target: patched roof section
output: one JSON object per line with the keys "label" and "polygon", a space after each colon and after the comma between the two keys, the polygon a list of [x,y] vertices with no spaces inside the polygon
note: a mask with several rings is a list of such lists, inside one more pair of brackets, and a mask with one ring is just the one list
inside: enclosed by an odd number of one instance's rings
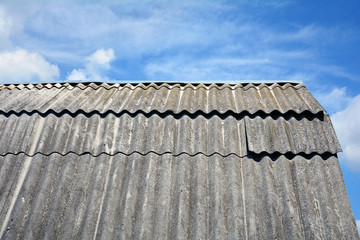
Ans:
{"label": "patched roof section", "polygon": [[0,85],[0,103],[0,111],[5,113],[12,112],[31,112],[36,111],[42,113],[53,111],[58,113],[66,110],[72,113],[79,111],[104,113],[110,111],[117,113],[124,111],[132,113],[139,111],[147,113],[154,111],[162,113],[167,112],[179,113],[183,112],[194,113],[198,111],[206,113],[216,112],[223,113],[229,112],[236,113],[247,113],[254,114],[260,112],[267,114],[277,112],[283,114],[291,112],[299,114],[305,112],[315,114],[325,111],[308,91],[304,85],[288,83],[284,84],[241,84],[233,85],[225,84],[221,85],[213,84],[209,85],[199,84],[156,84],[152,83],[147,85],[141,84],[134,85],[128,84],[97,84],[93,83],[83,84],[56,83],[58,84],[16,85]]}

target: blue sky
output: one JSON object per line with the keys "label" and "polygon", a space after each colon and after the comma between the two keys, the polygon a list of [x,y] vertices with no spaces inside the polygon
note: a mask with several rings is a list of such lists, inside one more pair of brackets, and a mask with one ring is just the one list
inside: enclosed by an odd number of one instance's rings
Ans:
{"label": "blue sky", "polygon": [[180,1],[113,1],[0,1],[0,83],[51,82],[70,80],[104,81],[121,80],[227,81],[246,80],[302,80],[331,116],[344,151],[339,155],[346,185],[356,219],[360,219],[360,158],[358,154],[360,147],[360,50],[360,1]]}

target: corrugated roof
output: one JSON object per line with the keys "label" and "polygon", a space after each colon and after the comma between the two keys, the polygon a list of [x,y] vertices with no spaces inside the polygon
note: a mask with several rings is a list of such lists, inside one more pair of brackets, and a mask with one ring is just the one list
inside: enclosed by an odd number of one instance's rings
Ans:
{"label": "corrugated roof", "polygon": [[0,145],[4,147],[0,149],[0,155],[24,153],[28,155],[33,155],[37,153],[48,155],[52,153],[59,153],[63,155],[71,152],[79,154],[89,153],[95,156],[104,153],[112,155],[118,153],[130,154],[136,152],[143,154],[151,152],[159,154],[170,153],[177,155],[184,153],[191,155],[200,154],[209,155],[217,153],[223,156],[234,154],[240,156],[248,156],[248,151],[258,153],[265,152],[271,154],[276,152],[284,154],[290,152],[294,154],[303,153],[309,154],[316,153],[329,153],[334,154],[342,150],[337,139],[327,114],[323,121],[319,119],[309,120],[305,118],[301,119],[291,118],[286,120],[282,117],[275,119],[271,117],[262,118],[258,116],[254,118],[246,117],[239,119],[230,116],[223,119],[216,115],[209,118],[200,115],[194,118],[185,115],[177,119],[170,115],[163,118],[156,114],[149,116],[140,113],[134,116],[126,114],[119,116],[112,114],[102,117],[98,115],[87,116],[80,114],[73,117],[66,113],[59,117],[52,114],[43,117],[36,113],[30,116],[26,114],[5,116],[0,116]]}
{"label": "corrugated roof", "polygon": [[29,112],[36,111],[42,113],[50,110],[58,113],[65,110],[73,113],[79,110],[103,113],[110,111],[117,113],[124,111],[132,113],[139,111],[147,113],[154,111],[180,113],[184,111],[191,113],[199,111],[206,113],[215,111],[221,113],[229,112],[238,113],[246,112],[253,114],[259,112],[271,113],[276,112],[285,113],[290,112],[301,113],[308,111],[314,114],[325,111],[307,90],[303,84],[293,84],[287,83],[282,85],[275,83],[270,85],[262,84],[258,85],[252,84],[245,85],[241,84],[234,85],[224,84],[220,86],[213,84],[207,86],[203,84],[194,85],[190,84],[183,85],[177,84],[151,84],[147,85],[141,84],[136,85],[104,84],[98,85],[94,83],[86,85],[80,83],[75,85],[66,84],[26,85],[0,85],[1,94],[0,99],[1,104],[0,111],[7,113],[11,111],[17,112],[24,111]]}
{"label": "corrugated roof", "polygon": [[302,84],[291,83],[219,85],[189,84],[72,84],[0,85],[0,179],[0,225],[3,238],[89,239],[198,238],[305,239],[358,239],[356,227],[346,192],[336,153],[341,149],[328,115]]}

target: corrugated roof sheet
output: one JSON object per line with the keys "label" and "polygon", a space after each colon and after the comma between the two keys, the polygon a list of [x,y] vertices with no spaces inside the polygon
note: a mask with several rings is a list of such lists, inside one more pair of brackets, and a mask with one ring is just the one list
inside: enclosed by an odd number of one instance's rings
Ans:
{"label": "corrugated roof sheet", "polygon": [[260,111],[265,113],[278,112],[285,113],[290,111],[297,113],[308,111],[315,114],[324,110],[307,90],[303,84],[290,84],[280,85],[276,83],[269,85],[263,84],[231,85],[225,84],[221,86],[214,84],[207,86],[202,84],[196,85],[188,84],[184,86],[177,84],[152,84],[148,85],[140,84],[136,85],[104,84],[98,85],[94,83],[87,85],[81,83],[73,86],[69,84],[25,85],[0,85],[0,100],[1,104],[0,110],[6,113],[12,111],[17,112],[24,111],[28,112],[37,111],[43,113],[50,110],[57,112],[68,111],[72,113],[81,110],[88,112],[96,111],[100,113],[111,111],[118,113],[122,111],[134,112],[141,111],[148,113],[154,111],[163,113],[168,111],[178,113],[185,111],[191,113],[199,111],[207,113],[215,111],[220,113],[231,112],[237,113],[246,112],[253,114]]}
{"label": "corrugated roof sheet", "polygon": [[356,227],[342,178],[336,153],[341,150],[329,117],[324,110],[302,84],[239,84],[235,85],[173,84],[71,84],[17,85],[0,85],[0,233],[3,238],[92,239],[125,239],[200,238],[305,239],[358,239]]}
{"label": "corrugated roof sheet", "polygon": [[253,119],[247,117],[245,118],[246,126],[246,131],[248,151],[253,152],[258,154],[263,153],[275,153],[275,152],[283,154],[290,152],[296,154],[303,153],[307,154],[318,153],[316,154],[330,153],[334,154],[341,151],[341,148],[330,120],[329,116],[325,114],[323,119],[313,118],[315,119],[309,119],[305,118],[299,119],[294,118],[284,119],[282,116],[275,120],[271,117],[267,117],[264,119],[258,116]]}
{"label": "corrugated roof sheet", "polygon": [[112,155],[118,153],[130,154],[136,152],[143,154],[151,152],[159,154],[170,153],[177,155],[184,153],[193,155],[201,153],[207,155],[218,153],[223,156],[234,154],[240,156],[248,156],[248,151],[256,153],[266,152],[271,154],[275,152],[284,154],[290,152],[294,154],[303,153],[309,154],[316,153],[330,153],[334,154],[342,150],[337,139],[327,114],[324,121],[317,119],[309,120],[305,118],[298,120],[294,118],[286,120],[282,117],[275,119],[268,117],[264,119],[260,117],[251,118],[247,117],[238,120],[232,116],[222,119],[217,116],[206,118],[202,116],[198,116],[193,119],[186,115],[178,119],[170,115],[163,118],[155,114],[148,117],[143,114],[139,114],[133,117],[126,113],[120,116],[110,114],[104,117],[97,115],[87,116],[80,114],[74,117],[65,114],[60,117],[50,114],[45,117],[39,116],[39,114],[30,115],[24,114],[19,116],[13,115],[6,117],[0,115],[0,145],[4,147],[0,148],[0,155],[24,153],[28,155],[33,155],[37,153],[48,155],[52,153],[59,153],[63,155],[71,152],[79,154],[89,153],[95,156],[104,153]]}
{"label": "corrugated roof sheet", "polygon": [[[350,239],[356,235],[356,229],[348,216],[352,214],[341,176],[338,160],[333,156],[325,161],[317,155],[309,160],[298,156],[292,162],[281,156],[276,162],[267,157],[256,163],[251,159],[229,156],[225,158],[218,155],[208,157],[201,155],[194,156],[182,155],[177,157],[167,154],[161,156],[151,153],[146,155],[139,154],[110,156],[103,154],[97,157],[89,155],[79,156],[75,154],[27,157],[23,154],[1,157],[1,202],[2,208],[0,219],[9,219],[7,226],[11,229],[5,233],[7,238],[46,239],[88,239],[96,237],[100,239],[137,239],[141,238],[156,239],[182,238],[207,239],[227,238],[236,239],[250,238],[255,239],[336,239],[341,238]],[[18,190],[12,186],[20,186]]]}
{"label": "corrugated roof sheet", "polygon": [[[45,117],[35,114],[31,116],[26,115],[5,117],[0,117],[0,144],[7,147],[0,149],[0,156],[10,153],[17,154],[22,152],[31,155],[38,153],[48,155],[55,152],[65,154],[71,152],[79,154],[89,153],[95,156],[102,153],[113,154],[119,153],[130,154],[136,152],[143,154],[151,152],[159,154],[170,153],[177,155],[184,153],[191,155],[201,153],[208,155],[217,152],[222,155],[235,154],[241,156],[246,155],[246,150],[244,121],[237,121],[234,117],[229,117],[223,120],[216,116],[209,119],[200,116],[192,119],[186,115],[176,120],[172,115],[162,118],[158,115],[146,116],[141,114],[131,117],[128,113],[118,117],[112,114],[103,118],[98,115],[87,117],[83,114],[73,117],[67,114],[60,117],[51,114]],[[221,127],[219,132],[212,129]]]}

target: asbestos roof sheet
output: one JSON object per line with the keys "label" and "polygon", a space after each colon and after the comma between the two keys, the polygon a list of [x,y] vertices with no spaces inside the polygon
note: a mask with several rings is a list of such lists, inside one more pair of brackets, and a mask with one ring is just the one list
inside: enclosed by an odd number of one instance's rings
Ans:
{"label": "asbestos roof sheet", "polygon": [[103,113],[110,111],[117,113],[124,111],[132,113],[139,111],[147,113],[154,111],[162,113],[167,112],[179,113],[183,112],[194,113],[198,111],[209,113],[215,111],[221,113],[229,112],[238,113],[246,112],[252,114],[259,112],[269,113],[278,112],[282,113],[293,112],[298,113],[309,112],[313,114],[325,111],[308,91],[303,84],[262,84],[232,85],[224,84],[220,86],[213,84],[205,86],[204,84],[195,85],[189,84],[183,86],[179,84],[152,84],[148,85],[140,84],[136,85],[104,84],[98,85],[93,83],[85,85],[81,83],[76,85],[63,84],[31,85],[0,85],[0,111],[5,113],[22,111],[29,112],[36,111],[42,113],[50,110],[58,113],[66,110],[72,113],[81,110],[85,112],[96,112]]}
{"label": "asbestos roof sheet", "polygon": [[30,85],[0,85],[0,238],[13,239],[179,239],[223,239],[358,239],[356,226],[344,185],[337,155],[341,149],[328,115],[302,84],[289,83],[220,85],[188,84],[82,84],[61,83]]}
{"label": "asbestos roof sheet", "polygon": [[309,120],[305,118],[300,119],[292,118],[287,120],[282,117],[275,119],[268,117],[264,119],[260,117],[237,119],[231,116],[222,119],[217,116],[206,118],[202,116],[191,118],[185,115],[178,119],[170,115],[163,118],[155,114],[150,116],[138,114],[133,117],[126,113],[120,116],[112,114],[102,117],[95,115],[88,117],[82,114],[73,117],[67,114],[59,117],[53,114],[43,117],[38,114],[31,115],[23,114],[19,116],[13,115],[6,117],[0,115],[0,146],[0,155],[24,153],[30,155],[41,153],[47,155],[54,153],[66,154],[70,152],[79,154],[88,153],[94,156],[104,153],[112,155],[116,153],[130,154],[136,152],[143,154],[153,152],[159,154],[169,153],[176,155],[183,153],[190,155],[202,154],[209,155],[217,153],[223,156],[234,154],[238,156],[247,156],[251,151],[258,154],[264,152],[271,154],[276,152],[284,154],[289,152],[295,154],[330,153],[334,154],[342,150],[341,149],[327,114],[324,120],[316,119]]}
{"label": "asbestos roof sheet", "polygon": [[[190,155],[201,153],[207,155],[217,152],[223,155],[234,154],[241,156],[246,155],[245,141],[244,122],[231,117],[223,120],[216,116],[208,119],[201,116],[194,119],[186,116],[176,120],[172,115],[162,118],[157,115],[147,117],[142,114],[132,117],[127,114],[118,117],[112,114],[102,118],[97,115],[88,118],[81,114],[73,118],[69,115],[58,117],[52,114],[44,118],[36,114],[31,116],[25,115],[18,117],[13,115],[7,119],[0,116],[0,144],[10,143],[0,150],[0,155],[11,153],[17,154],[22,152],[31,155],[38,153],[48,155],[55,152],[63,155],[71,152],[79,154],[88,153],[95,156],[104,153],[112,155],[120,152],[126,154],[137,152],[143,154],[153,152],[159,154],[169,153],[176,155],[183,153]],[[219,131],[214,131],[215,127]]]}
{"label": "asbestos roof sheet", "polygon": [[357,235],[355,224],[348,216],[352,214],[342,178],[337,158],[331,157],[325,161],[318,155],[309,160],[298,156],[292,162],[282,156],[276,162],[267,157],[258,162],[234,156],[223,157],[216,155],[209,157],[199,155],[192,157],[185,154],[175,157],[170,154],[160,156],[153,153],[143,155],[135,153],[129,156],[118,154],[111,156],[105,154],[98,156],[70,154],[63,156],[56,154],[49,156],[39,155],[28,157],[23,154],[0,157],[0,202],[1,207],[0,217],[4,233],[2,238],[53,239],[119,239],[176,239],[180,238],[209,239],[227,238],[234,239],[336,239],[341,238],[350,239]]}
{"label": "asbestos roof sheet", "polygon": [[258,116],[252,119],[248,117],[245,118],[246,126],[246,131],[248,151],[253,152],[258,154],[263,153],[279,153],[284,154],[290,152],[296,154],[304,153],[307,154],[318,153],[316,154],[330,153],[334,154],[338,152],[342,151],[329,117],[326,113],[323,119],[314,118],[312,119],[303,118],[299,119],[293,118],[286,119],[282,117],[275,119],[269,116],[263,119],[264,118]]}

